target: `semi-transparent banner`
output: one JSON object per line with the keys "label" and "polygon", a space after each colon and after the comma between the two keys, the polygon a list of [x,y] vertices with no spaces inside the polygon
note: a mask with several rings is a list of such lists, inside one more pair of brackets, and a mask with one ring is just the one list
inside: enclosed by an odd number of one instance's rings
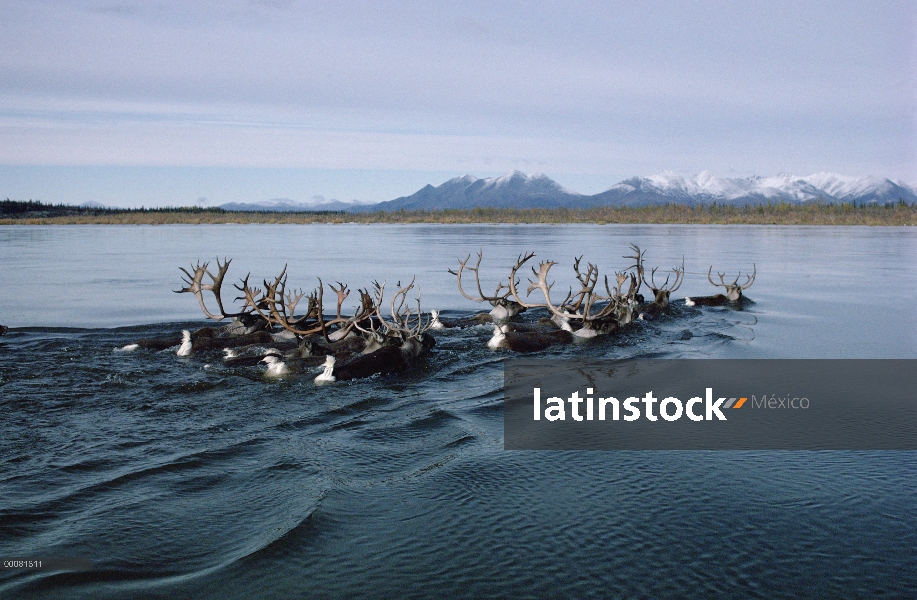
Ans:
{"label": "semi-transparent banner", "polygon": [[856,450],[917,449],[917,360],[663,360],[579,361],[514,359],[505,361],[504,381],[505,389],[505,449],[744,450]]}

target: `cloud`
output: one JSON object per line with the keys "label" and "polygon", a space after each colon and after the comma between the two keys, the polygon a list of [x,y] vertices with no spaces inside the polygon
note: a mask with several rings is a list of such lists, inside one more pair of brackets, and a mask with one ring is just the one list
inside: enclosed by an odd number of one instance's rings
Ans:
{"label": "cloud", "polygon": [[[820,159],[828,170],[862,171],[876,167],[913,173],[915,125],[914,17],[906,4],[769,5],[569,2],[562,4],[469,3],[420,11],[399,2],[314,4],[238,1],[223,3],[122,3],[87,6],[64,3],[9,2],[0,29],[0,128],[9,150],[0,149],[0,161],[42,164],[163,164],[427,169],[482,168],[501,171],[525,165],[557,174],[558,169],[591,172],[643,167],[638,173],[655,172],[688,162],[694,172],[726,162],[739,169],[808,171]],[[785,165],[789,157],[806,164]]]}
{"label": "cloud", "polygon": [[292,0],[253,0],[251,4],[258,6],[281,10],[289,10],[292,6]]}
{"label": "cloud", "polygon": [[89,7],[88,11],[106,15],[128,16],[140,14],[140,6],[123,3],[110,3],[108,4],[101,4]]}

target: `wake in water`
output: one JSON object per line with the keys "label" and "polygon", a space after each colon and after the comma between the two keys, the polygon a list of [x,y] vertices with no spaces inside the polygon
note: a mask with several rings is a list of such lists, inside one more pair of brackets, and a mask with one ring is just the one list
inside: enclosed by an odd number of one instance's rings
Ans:
{"label": "wake in water", "polygon": [[[228,365],[221,349],[208,349],[179,359],[171,349],[112,353],[130,341],[199,328],[199,324],[178,323],[111,330],[15,329],[0,341],[0,453],[5,462],[0,478],[0,554],[90,557],[95,570],[83,573],[0,573],[0,593],[13,596],[94,598],[157,595],[245,598],[265,590],[282,597],[307,588],[323,595],[424,595],[432,585],[458,597],[496,593],[509,581],[529,596],[552,592],[585,597],[599,590],[631,595],[665,564],[669,578],[701,598],[716,591],[709,574],[767,573],[755,589],[769,597],[817,577],[819,589],[881,591],[900,596],[914,580],[908,569],[916,540],[903,525],[916,519],[912,500],[917,464],[912,453],[787,453],[774,460],[774,453],[510,452],[502,451],[502,359],[512,351],[487,348],[493,325],[439,330],[435,347],[406,371],[326,386],[315,385],[313,373],[266,379],[266,364]],[[658,320],[637,322],[613,335],[582,339],[538,351],[537,356],[562,358],[733,357],[750,343],[760,313],[726,308],[696,309],[677,301]],[[577,570],[577,578],[531,578],[532,569],[548,572],[553,567]],[[526,311],[515,324],[521,329],[538,326],[538,311]],[[445,310],[440,319],[462,321],[473,315]],[[28,365],[13,359],[26,353],[34,359]],[[883,569],[869,568],[882,556]],[[779,561],[789,551],[794,561]]]}

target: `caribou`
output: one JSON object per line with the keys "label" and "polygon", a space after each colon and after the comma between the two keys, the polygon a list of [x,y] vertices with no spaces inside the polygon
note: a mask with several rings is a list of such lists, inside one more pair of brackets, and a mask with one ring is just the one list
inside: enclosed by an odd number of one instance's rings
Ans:
{"label": "caribou", "polygon": [[[526,308],[542,308],[548,311],[553,321],[579,338],[589,338],[615,331],[619,326],[615,315],[619,308],[615,296],[609,288],[607,277],[605,279],[606,297],[595,291],[599,276],[598,266],[588,263],[585,273],[580,270],[581,256],[574,261],[574,270],[581,289],[574,293],[572,287],[562,302],[556,304],[552,301],[550,293],[554,283],[548,283],[547,279],[551,268],[558,263],[551,261],[542,261],[537,268],[531,267],[535,280],[529,279],[530,284],[526,292],[526,298],[535,290],[541,291],[544,302],[534,302],[523,299],[518,290],[517,272],[527,262],[534,257],[534,253],[520,255],[510,274],[509,284],[510,292],[515,302]],[[576,329],[572,329],[572,322],[581,326]]]}
{"label": "caribou", "polygon": [[563,328],[550,331],[529,330],[525,331],[515,331],[507,324],[494,324],[494,333],[492,338],[488,341],[487,346],[492,349],[507,349],[517,352],[531,352],[540,351],[557,344],[566,344],[574,341],[574,332],[567,323]]}
{"label": "caribou", "polygon": [[[483,248],[478,253],[478,258],[474,267],[468,266],[471,257],[470,253],[465,260],[459,259],[459,266],[458,271],[448,270],[449,274],[456,275],[459,292],[467,299],[478,302],[488,302],[494,307],[489,313],[490,320],[501,321],[511,318],[525,311],[526,307],[519,303],[509,299],[510,289],[506,284],[499,282],[493,295],[487,297],[482,290],[479,273],[480,266],[483,256]],[[462,274],[466,270],[474,274],[478,295],[474,296],[464,291],[462,284]]]}
{"label": "caribou", "polygon": [[[241,347],[252,345],[285,346],[297,341],[301,347],[309,341],[309,336],[320,334],[330,344],[345,338],[358,322],[370,316],[373,309],[371,299],[366,291],[360,289],[361,305],[352,317],[344,317],[341,313],[342,305],[351,292],[338,281],[338,287],[328,286],[337,296],[336,317],[327,317],[323,312],[323,296],[324,286],[320,278],[318,287],[308,295],[301,290],[287,290],[287,265],[273,281],[264,280],[264,291],[249,284],[250,274],[243,278],[240,285],[234,285],[243,295],[236,299],[244,301],[242,308],[234,312],[227,312],[222,297],[222,284],[231,262],[231,258],[222,263],[217,258],[217,274],[210,273],[209,263],[192,265],[191,270],[180,269],[185,275],[185,286],[175,293],[194,293],[205,316],[214,320],[233,319],[230,324],[221,328],[204,328],[192,334],[190,352]],[[211,292],[216,303],[216,312],[209,309],[203,295],[204,290]],[[306,301],[306,313],[296,317],[295,311],[304,297]],[[210,283],[204,283],[204,275],[210,278]]]}
{"label": "caribou", "polygon": [[546,303],[529,303],[520,299],[517,289],[518,281],[515,274],[521,266],[535,254],[521,255],[510,275],[510,291],[516,301],[529,308],[540,307],[547,309],[551,320],[560,327],[575,324],[581,326],[573,332],[578,337],[594,337],[615,332],[622,326],[630,324],[634,318],[635,312],[643,303],[643,296],[639,292],[644,282],[643,253],[637,245],[630,245],[635,252],[633,256],[627,255],[623,258],[633,258],[636,262],[623,271],[615,272],[616,286],[610,286],[607,275],[603,279],[606,296],[594,290],[599,280],[599,271],[596,265],[589,263],[584,274],[580,268],[582,257],[575,258],[573,267],[580,289],[574,293],[572,287],[562,302],[555,306],[550,299],[550,291],[553,285],[547,283],[547,274],[555,262],[542,263],[537,270],[531,267],[536,280],[529,280],[530,285],[526,293],[527,297],[536,289],[542,292]]}
{"label": "caribou", "polygon": [[[241,293],[242,308],[228,310],[222,295],[222,285],[231,261],[216,259],[216,273],[210,272],[208,262],[193,264],[190,269],[183,269],[185,286],[175,292],[194,294],[205,317],[213,320],[232,319],[230,325],[219,328],[203,328],[193,333],[185,329],[179,341],[172,337],[140,341],[132,346],[154,348],[179,346],[176,355],[189,356],[197,352],[224,350],[224,363],[231,366],[248,366],[265,363],[267,377],[281,377],[319,366],[332,368],[322,381],[344,380],[403,370],[415,359],[431,349],[436,342],[428,333],[436,319],[425,318],[420,308],[420,294],[418,290],[415,311],[407,296],[416,287],[413,280],[404,287],[399,283],[391,301],[391,314],[386,318],[382,313],[385,283],[373,282],[372,292],[367,289],[359,289],[359,305],[350,317],[342,314],[342,306],[351,293],[346,284],[327,285],[337,296],[335,313],[331,316],[323,312],[324,284],[319,277],[317,287],[310,293],[288,287],[287,265],[277,277],[263,280],[263,289],[250,285],[250,273],[235,286]],[[214,310],[205,299],[204,292],[211,292],[215,304]],[[304,312],[296,312],[302,305]]]}
{"label": "caribou", "polygon": [[[470,267],[471,255],[459,261],[459,271],[448,270],[458,278],[459,291],[467,298],[478,301],[488,301],[498,306],[505,302],[516,308],[512,314],[498,312],[502,319],[493,318],[493,334],[486,344],[490,349],[505,348],[520,352],[535,351],[577,339],[592,338],[615,333],[636,320],[651,320],[669,312],[671,295],[682,286],[685,276],[685,262],[671,270],[660,283],[654,280],[659,267],[653,268],[647,281],[643,250],[631,243],[632,254],[623,256],[634,261],[626,269],[614,273],[615,284],[611,286],[608,275],[604,276],[604,293],[597,291],[600,276],[598,266],[590,262],[583,268],[582,256],[574,258],[573,268],[578,286],[572,287],[561,301],[554,300],[551,295],[554,282],[549,282],[550,273],[556,262],[548,260],[531,267],[533,277],[523,295],[520,289],[519,271],[536,255],[531,253],[520,254],[509,275],[508,282],[498,284],[493,296],[485,296],[481,290],[479,270],[484,251],[479,251],[477,262]],[[755,271],[742,286],[738,285],[738,278],[731,284],[726,284],[721,273],[720,284],[727,288],[727,295],[685,301],[687,305],[713,305],[741,300],[741,291],[748,288],[754,280]],[[529,309],[543,309],[548,315],[535,323],[514,321],[510,317]],[[461,276],[466,270],[474,273],[478,291],[477,297],[466,293],[462,286]],[[653,300],[647,303],[640,291],[645,284],[653,294]],[[533,292],[540,292],[540,300],[529,299]]]}
{"label": "caribou", "polygon": [[[684,261],[682,261],[682,266],[673,268],[671,273],[666,276],[666,280],[660,284],[656,284],[654,278],[657,268],[652,268],[650,282],[648,286],[655,296],[653,302],[647,304],[642,307],[639,317],[641,320],[656,318],[668,310],[671,293],[677,290],[681,285],[684,279],[685,270],[684,267]],[[673,282],[669,284],[669,279],[673,273],[676,276]]]}
{"label": "caribou", "polygon": [[[654,278],[659,267],[653,268],[647,281],[643,250],[632,244],[631,264],[622,271],[614,272],[613,283],[600,275],[598,266],[577,256],[572,263],[576,282],[560,302],[551,296],[555,282],[548,280],[556,262],[547,259],[531,267],[534,252],[520,254],[505,280],[500,282],[491,296],[483,294],[480,278],[483,249],[472,266],[470,253],[451,274],[456,276],[459,292],[467,299],[492,304],[494,310],[460,322],[440,319],[439,311],[421,312],[420,293],[413,279],[406,285],[397,284],[384,316],[385,283],[372,282],[371,286],[359,290],[359,304],[348,317],[341,310],[351,291],[341,282],[326,287],[336,295],[336,308],[331,314],[324,311],[325,284],[318,277],[318,286],[309,293],[288,287],[287,264],[275,278],[265,279],[261,288],[250,285],[250,273],[234,286],[242,294],[233,301],[242,303],[240,307],[227,306],[222,296],[222,285],[232,260],[217,258],[215,273],[205,261],[181,269],[185,286],[175,292],[194,294],[205,317],[216,321],[231,319],[228,325],[183,331],[178,335],[139,340],[121,350],[177,348],[179,357],[222,350],[227,367],[264,366],[265,377],[283,377],[317,368],[321,371],[314,379],[318,385],[405,370],[436,345],[430,332],[460,325],[492,323],[494,333],[487,343],[488,348],[525,352],[541,351],[553,346],[613,334],[637,320],[653,319],[669,312],[671,294],[680,288],[685,278],[684,257],[658,284]],[[726,282],[724,273],[719,273],[719,284],[712,279],[712,265],[707,278],[713,285],[725,288],[726,294],[685,299],[688,306],[719,306],[743,301],[743,293],[756,279],[756,266],[740,285],[741,272],[731,284]],[[545,311],[544,318],[522,322],[514,318],[529,309]],[[474,275],[477,294],[468,294],[461,278],[469,272]],[[521,289],[520,272],[527,265],[532,268],[527,289]],[[646,303],[640,291],[644,284],[652,291],[653,301]],[[416,288],[416,307],[407,297]],[[209,292],[213,298],[208,302],[204,292]]]}
{"label": "caribou", "polygon": [[435,347],[435,339],[427,333],[432,327],[433,319],[424,320],[420,307],[420,295],[418,291],[416,312],[412,312],[409,305],[406,301],[408,293],[415,287],[413,279],[407,286],[401,286],[400,281],[391,301],[389,320],[383,317],[380,310],[382,304],[385,284],[373,283],[375,314],[385,333],[371,331],[378,348],[360,354],[341,365],[337,365],[337,358],[330,354],[323,365],[323,372],[314,380],[318,383],[322,383],[368,377],[377,374],[386,374],[405,370],[413,360]]}
{"label": "caribou", "polygon": [[740,271],[733,283],[727,283],[724,281],[725,273],[718,273],[720,283],[714,282],[712,278],[712,264],[708,272],[708,280],[715,286],[725,288],[726,293],[700,297],[686,297],[685,302],[687,306],[722,306],[728,304],[737,304],[743,301],[743,291],[749,288],[754,282],[756,275],[756,265],[753,264],[753,273],[750,275],[746,275],[746,281],[742,284],[738,283],[741,273]]}

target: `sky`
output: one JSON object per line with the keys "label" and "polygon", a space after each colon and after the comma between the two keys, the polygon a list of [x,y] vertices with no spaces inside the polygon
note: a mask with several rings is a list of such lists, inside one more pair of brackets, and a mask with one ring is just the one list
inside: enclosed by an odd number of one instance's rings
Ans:
{"label": "sky", "polygon": [[515,170],[546,174],[572,191],[594,195],[629,177],[672,171],[688,176],[706,170],[723,177],[830,172],[891,178],[917,184],[917,1],[893,2],[579,2],[455,2],[169,1],[0,0],[0,198],[76,204],[91,201],[113,206],[185,206],[288,199],[299,202],[390,200],[465,174],[486,178]]}

